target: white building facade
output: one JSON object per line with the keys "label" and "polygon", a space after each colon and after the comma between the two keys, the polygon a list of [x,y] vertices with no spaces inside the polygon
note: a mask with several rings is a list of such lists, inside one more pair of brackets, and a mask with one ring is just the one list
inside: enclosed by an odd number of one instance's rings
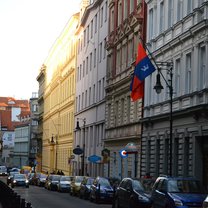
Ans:
{"label": "white building facade", "polygon": [[[207,186],[208,178],[206,171],[208,165],[208,159],[207,155],[208,147],[208,61],[207,57],[208,55],[208,24],[207,20],[208,16],[208,1],[202,0],[197,1],[193,0],[146,0],[148,20],[147,27],[147,46],[152,53],[157,62],[172,62],[173,66],[173,108],[172,160],[172,175],[177,176],[194,176],[203,181]],[[165,82],[161,76],[161,81],[164,88],[162,94],[156,94],[153,88],[156,82],[156,71],[145,80],[144,116],[143,121],[142,150],[141,176],[148,172],[155,177],[161,174],[169,174],[170,160],[169,161],[170,143],[170,124],[169,120],[170,112],[170,104],[169,91]],[[161,72],[170,85],[170,75],[166,66]]]}
{"label": "white building facade", "polygon": [[[88,174],[91,176],[104,175],[104,167],[102,160],[101,152],[103,148],[103,142],[105,127],[105,94],[106,72],[106,52],[105,47],[108,28],[108,0],[95,0],[97,1],[90,2],[86,9],[81,9],[81,16],[80,25],[77,31],[78,41],[77,51],[76,84],[76,95],[75,118],[75,131],[74,148],[78,146],[85,149],[84,156],[84,175]],[[75,155],[75,159],[73,161],[73,174],[76,175],[82,174],[83,168],[82,164],[83,160],[82,155]],[[99,160],[95,161],[89,160],[89,157],[94,157],[98,156]],[[80,130],[76,130],[76,121],[79,121]]]}

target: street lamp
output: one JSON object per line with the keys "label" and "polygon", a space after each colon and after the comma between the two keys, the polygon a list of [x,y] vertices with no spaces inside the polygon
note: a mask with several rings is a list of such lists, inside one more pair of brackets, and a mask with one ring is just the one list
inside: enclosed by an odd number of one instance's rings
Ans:
{"label": "street lamp", "polygon": [[[53,152],[54,150],[54,146],[56,145],[58,144],[57,140],[57,136],[55,135],[54,137],[53,133],[49,141],[50,145],[52,145],[53,147]],[[56,146],[55,153],[55,169],[57,172],[57,146]]]}
{"label": "street lamp", "polygon": [[169,72],[170,76],[170,80],[166,80],[162,73],[161,72],[159,68],[158,73],[156,79],[156,85],[154,86],[154,90],[155,88],[157,94],[160,94],[162,90],[163,89],[164,89],[162,85],[161,86],[160,76],[161,74],[166,84],[169,89],[170,103],[170,113],[169,118],[170,124],[169,129],[170,127],[170,146],[169,163],[169,175],[172,176],[172,143],[173,135],[172,137],[173,127],[173,118],[172,114],[173,102],[173,69],[172,65],[170,66],[170,64],[171,63],[166,63],[169,67],[170,68],[165,69]]}
{"label": "street lamp", "polygon": [[[85,166],[85,131],[86,119],[85,118],[81,120],[83,120],[83,147],[82,151],[83,149],[82,158],[82,166],[81,170],[82,172],[82,176],[84,176],[84,174],[85,170],[84,172]],[[81,130],[80,126],[79,125],[79,119],[78,117],[77,122],[76,130]]]}

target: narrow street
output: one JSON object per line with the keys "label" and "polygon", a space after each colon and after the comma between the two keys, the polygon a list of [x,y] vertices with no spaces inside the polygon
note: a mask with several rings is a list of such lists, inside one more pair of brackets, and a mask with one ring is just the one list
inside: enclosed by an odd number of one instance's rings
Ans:
{"label": "narrow street", "polygon": [[91,208],[96,207],[109,208],[112,206],[109,204],[96,204],[88,200],[84,200],[77,197],[72,196],[71,197],[69,193],[61,193],[54,191],[49,191],[42,187],[32,186],[32,184],[29,188],[19,187],[14,188],[14,191],[17,193],[28,202],[30,202],[31,203],[33,208],[70,208]]}

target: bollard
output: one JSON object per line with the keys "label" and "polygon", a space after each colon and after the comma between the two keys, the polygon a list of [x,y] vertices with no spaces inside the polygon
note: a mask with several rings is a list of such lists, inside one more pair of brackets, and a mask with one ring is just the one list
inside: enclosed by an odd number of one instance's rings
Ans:
{"label": "bollard", "polygon": [[25,208],[25,199],[21,199],[21,208]]}
{"label": "bollard", "polygon": [[21,202],[21,200],[20,195],[17,195],[15,199],[15,207],[13,208],[20,208]]}

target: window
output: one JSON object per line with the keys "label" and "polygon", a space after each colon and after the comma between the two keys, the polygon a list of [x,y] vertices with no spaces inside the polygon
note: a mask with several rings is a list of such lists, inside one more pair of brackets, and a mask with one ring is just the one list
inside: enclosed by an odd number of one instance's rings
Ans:
{"label": "window", "polygon": [[180,76],[181,64],[180,59],[178,59],[176,60],[176,64],[175,79],[175,90],[177,97],[179,95],[180,89]]}
{"label": "window", "polygon": [[126,1],[128,0],[124,1],[124,5],[123,9],[124,9],[123,13],[124,17],[124,21],[128,16],[128,1]]}
{"label": "window", "polygon": [[120,25],[122,20],[122,4],[121,0],[120,0],[118,4],[118,16],[117,14],[118,20],[117,18],[118,25]]}
{"label": "window", "polygon": [[91,27],[90,25],[91,31],[91,39],[93,36],[93,19],[91,22]]}
{"label": "window", "polygon": [[199,54],[199,71],[200,69],[199,74],[199,86],[200,84],[199,88],[200,90],[204,88],[205,88],[206,80],[206,50],[205,46],[201,46],[203,47],[200,47]]}
{"label": "window", "polygon": [[129,95],[127,98],[127,123],[131,122],[130,121],[130,117],[131,107],[131,99]]}
{"label": "window", "polygon": [[111,13],[110,28],[110,32],[112,32],[114,29],[114,10],[112,10]]}
{"label": "window", "polygon": [[153,9],[150,9],[149,12],[149,39],[152,39],[153,37]]}
{"label": "window", "polygon": [[121,112],[120,110],[121,114],[121,126],[124,122],[124,115],[125,117],[124,110],[124,99],[121,99]]}
{"label": "window", "polygon": [[160,24],[159,28],[160,26],[159,30],[161,33],[164,29],[164,5],[163,0],[160,4]]}
{"label": "window", "polygon": [[85,74],[85,61],[83,61],[83,78]]}
{"label": "window", "polygon": [[134,0],[130,0],[130,12],[131,14],[134,10]]}
{"label": "window", "polygon": [[89,24],[87,27],[87,43],[89,43]]}
{"label": "window", "polygon": [[185,77],[185,93],[190,93],[191,89],[191,53],[190,53],[186,55],[186,70],[185,74],[186,72]]}
{"label": "window", "polygon": [[87,89],[85,92],[85,107],[87,107]]}
{"label": "window", "polygon": [[92,53],[90,53],[90,72],[92,69]]}
{"label": "window", "polygon": [[108,122],[108,127],[110,127],[111,119],[111,104],[108,104],[108,117],[107,124]]}
{"label": "window", "polygon": [[105,50],[106,42],[106,38],[104,39],[103,52],[103,59],[105,59],[106,55],[106,48]]}
{"label": "window", "polygon": [[79,67],[77,67],[77,83],[79,80]]}
{"label": "window", "polygon": [[108,10],[107,1],[105,3],[105,21],[107,21],[107,14]]}
{"label": "window", "polygon": [[177,3],[177,21],[181,20],[182,18],[183,5],[183,1],[182,0],[178,0]]}
{"label": "window", "polygon": [[89,105],[91,105],[91,86],[89,89]]}
{"label": "window", "polygon": [[32,106],[32,112],[37,112],[38,108],[38,106],[39,105],[35,104],[33,105]]}
{"label": "window", "polygon": [[168,0],[168,28],[172,26],[173,22],[173,0]]}
{"label": "window", "polygon": [[88,74],[88,66],[89,62],[88,64],[89,61],[87,56],[86,61],[86,74]]}
{"label": "window", "polygon": [[100,49],[99,53],[100,51],[99,56],[99,62],[101,62],[102,56],[102,41],[99,46],[99,51]]}
{"label": "window", "polygon": [[193,0],[187,0],[187,15],[192,12],[193,6]]}
{"label": "window", "polygon": [[103,78],[102,87],[102,98],[106,97],[105,96],[105,78]]}
{"label": "window", "polygon": [[79,73],[80,77],[80,81],[81,80],[82,72],[82,65],[80,65],[80,75]]}
{"label": "window", "polygon": [[101,99],[101,79],[98,83],[98,101],[102,100]]}
{"label": "window", "polygon": [[95,103],[96,99],[96,92],[95,83],[93,86],[93,105]]}
{"label": "window", "polygon": [[96,52],[96,49],[94,49],[94,67],[96,67],[96,59],[97,61],[96,54],[97,56]]}
{"label": "window", "polygon": [[86,30],[84,30],[84,47],[86,44]]}
{"label": "window", "polygon": [[103,7],[101,8],[100,17],[100,27],[104,26],[103,25]]}
{"label": "window", "polygon": [[82,93],[82,106],[81,106],[83,110],[84,106],[84,93]]}
{"label": "window", "polygon": [[97,13],[95,16],[95,22],[94,20],[95,28],[95,34],[97,31]]}

